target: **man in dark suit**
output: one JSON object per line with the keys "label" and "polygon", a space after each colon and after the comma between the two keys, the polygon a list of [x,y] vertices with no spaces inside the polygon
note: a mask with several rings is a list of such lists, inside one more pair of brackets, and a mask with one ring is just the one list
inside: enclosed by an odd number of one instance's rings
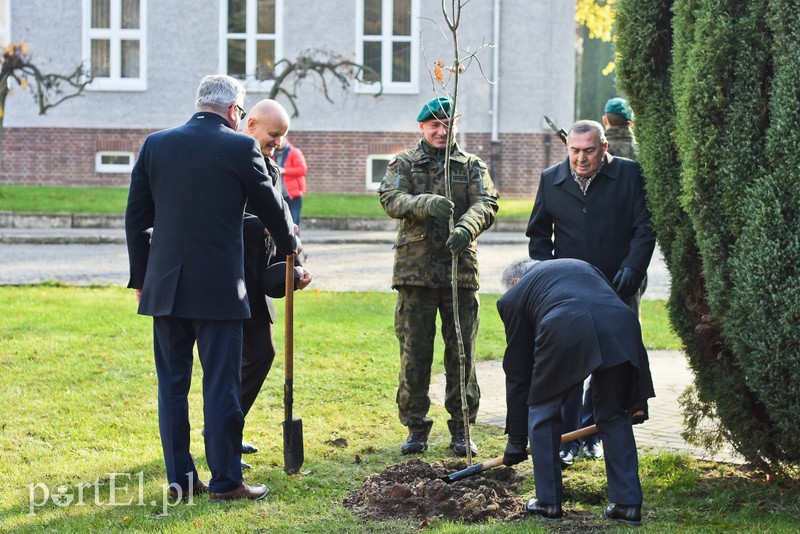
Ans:
{"label": "man in dark suit", "polygon": [[530,438],[536,496],[524,505],[529,513],[551,519],[562,518],[562,485],[559,446],[564,424],[560,408],[567,395],[580,388],[590,373],[594,376],[594,416],[606,451],[605,458],[610,504],[604,513],[610,519],[633,523],[641,522],[642,491],[638,475],[638,459],[629,410],[636,400],[654,396],[647,355],[642,342],[638,318],[620,299],[599,269],[581,260],[561,259],[543,262],[527,259],[513,263],[504,273],[504,281],[509,290],[497,301],[497,308],[505,327],[507,345],[503,362],[506,379],[507,416],[506,431],[509,437],[504,458],[505,465],[519,463],[527,457],[525,450]]}
{"label": "man in dark suit", "polygon": [[[197,91],[196,112],[186,124],[147,136],[132,172],[125,222],[131,275],[128,287],[136,289],[140,314],[153,316],[155,357],[159,394],[159,425],[169,485],[179,496],[209,490],[212,500],[261,499],[269,492],[265,485],[249,486],[243,482],[240,463],[243,420],[241,405],[240,374],[242,344],[242,320],[251,316],[243,274],[243,215],[245,204],[262,220],[279,249],[291,253],[300,249],[288,208],[268,177],[260,150],[251,137],[235,132],[245,114],[243,108],[245,92],[241,83],[226,75],[211,75],[203,79]],[[208,487],[200,481],[190,452],[190,431],[187,396],[190,386],[195,341],[203,370],[203,384],[206,457],[212,476]]]}
{"label": "man in dark suit", "polygon": [[[282,298],[285,293],[285,263],[277,258],[274,243],[259,218],[247,214],[244,221],[244,263],[246,288],[250,299],[251,317],[243,324],[243,345],[241,378],[242,384],[242,408],[245,418],[254,403],[270,370],[276,354],[273,337],[273,325],[275,314],[272,298]],[[275,100],[263,99],[251,107],[245,121],[243,131],[257,141],[274,187],[281,192],[279,167],[271,158],[276,148],[281,145],[289,128],[290,118],[283,106]],[[295,265],[295,289],[304,289],[312,280],[311,273],[301,266]],[[257,447],[243,440],[242,454],[257,453]],[[242,468],[251,468],[242,460]]]}
{"label": "man in dark suit", "polygon": [[[608,145],[602,125],[594,121],[578,121],[570,129],[567,140],[568,156],[563,162],[545,170],[542,175],[526,234],[530,239],[529,254],[532,259],[577,258],[596,266],[612,283],[619,295],[638,316],[641,286],[655,247],[655,237],[645,199],[644,183],[639,164],[627,159],[614,157],[607,152]],[[565,402],[565,431],[576,430],[580,424],[582,392],[577,389]],[[562,465],[569,466],[578,453],[578,442],[572,442],[561,449]],[[586,449],[587,457],[602,457],[602,448],[595,446]],[[646,416],[646,402],[636,406]]]}

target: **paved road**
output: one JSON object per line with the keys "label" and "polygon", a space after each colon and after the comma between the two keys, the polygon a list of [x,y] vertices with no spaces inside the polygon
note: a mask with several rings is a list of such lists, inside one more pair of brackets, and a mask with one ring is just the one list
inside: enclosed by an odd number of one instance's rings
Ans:
{"label": "paved road", "polygon": [[[127,255],[122,231],[110,229],[0,229],[0,285],[37,283],[42,281],[55,280],[79,285],[96,284],[127,285],[128,277]],[[391,291],[394,232],[374,231],[338,231],[316,230],[303,233],[304,245],[308,256],[306,265],[314,276],[313,287],[326,291]],[[520,233],[488,232],[479,238],[479,262],[481,270],[481,292],[498,294],[504,291],[499,277],[506,265],[515,259],[527,257],[527,239]],[[667,299],[669,289],[669,275],[657,250],[649,270],[649,284],[645,297],[652,299]]]}

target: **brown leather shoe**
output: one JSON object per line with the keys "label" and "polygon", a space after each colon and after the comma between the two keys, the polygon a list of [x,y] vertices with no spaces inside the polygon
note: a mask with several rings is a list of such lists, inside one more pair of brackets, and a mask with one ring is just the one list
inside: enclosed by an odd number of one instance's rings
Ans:
{"label": "brown leather shoe", "polygon": [[219,493],[210,492],[209,496],[212,501],[224,501],[240,499],[261,500],[265,498],[269,492],[269,490],[266,485],[260,484],[251,486],[243,483],[240,486],[227,492]]}
{"label": "brown leather shoe", "polygon": [[[200,480],[197,480],[193,486],[191,492],[187,490],[183,490],[180,494],[180,498],[184,499],[188,499],[192,495],[196,496],[198,495],[207,493],[209,488],[207,484]],[[171,499],[176,500],[179,498],[179,494],[177,490],[171,487],[169,493]]]}

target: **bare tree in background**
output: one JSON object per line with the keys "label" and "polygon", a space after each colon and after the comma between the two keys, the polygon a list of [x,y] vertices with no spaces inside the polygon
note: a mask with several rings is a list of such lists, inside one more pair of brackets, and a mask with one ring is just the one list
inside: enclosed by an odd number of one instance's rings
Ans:
{"label": "bare tree in background", "polygon": [[3,150],[4,132],[3,125],[7,98],[14,86],[11,82],[16,82],[17,86],[23,90],[32,90],[33,98],[39,109],[39,114],[43,115],[50,109],[71,98],[81,95],[92,78],[82,63],[71,71],[64,74],[44,72],[40,67],[36,65],[25,43],[14,42],[9,44],[3,52],[2,61],[0,68],[0,156]]}
{"label": "bare tree in background", "polygon": [[290,60],[285,58],[275,63],[271,73],[265,79],[273,81],[273,85],[267,97],[273,99],[280,95],[286,96],[292,108],[292,116],[296,117],[300,114],[297,105],[297,90],[300,85],[311,78],[315,78],[321,85],[322,93],[328,102],[333,103],[329,89],[329,83],[337,84],[343,89],[347,89],[352,82],[378,85],[376,96],[381,94],[382,88],[379,75],[372,69],[364,65],[354,62],[339,54],[331,51],[319,49],[309,49],[300,53],[296,59]]}

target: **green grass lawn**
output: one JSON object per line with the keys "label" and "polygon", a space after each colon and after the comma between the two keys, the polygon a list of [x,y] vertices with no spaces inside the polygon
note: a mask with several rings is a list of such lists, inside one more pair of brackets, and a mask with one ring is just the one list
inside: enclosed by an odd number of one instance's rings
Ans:
{"label": "green grass lawn", "polygon": [[[272,490],[265,501],[216,504],[204,497],[170,508],[163,508],[164,467],[157,426],[157,388],[152,355],[151,319],[137,315],[134,292],[120,288],[43,285],[0,288],[0,470],[3,482],[0,497],[0,530],[6,532],[102,532],[127,530],[139,532],[416,532],[419,526],[415,520],[363,521],[342,505],[343,498],[369,475],[404,460],[398,450],[405,433],[396,416],[397,347],[393,331],[393,293],[328,293],[308,290],[295,294],[295,416],[303,419],[306,462],[300,475],[288,476],[282,470],[282,349],[246,424],[245,437],[261,447],[245,480],[266,483]],[[727,465],[699,462],[684,456],[641,454],[641,474],[645,497],[645,532],[797,532],[800,527],[800,490]],[[567,532],[577,511],[599,514],[606,497],[602,462],[578,462],[565,475],[567,520],[554,529]],[[479,359],[500,358],[503,348],[502,328],[494,308],[495,296],[482,297],[481,333],[478,344]],[[552,532],[551,527],[530,518],[517,524],[465,526],[435,520],[423,530],[434,532]],[[190,399],[193,446],[201,477],[208,479],[200,434],[202,411],[200,370],[197,364]],[[475,425],[473,432],[483,460],[501,454],[506,441],[499,426]],[[426,461],[446,458],[448,440],[443,407],[434,405],[430,411],[435,422]],[[527,499],[534,494],[529,463],[514,467],[527,478],[518,498]],[[648,346],[662,343],[654,333],[667,327],[653,328],[646,319],[644,329]],[[54,503],[53,493],[74,499],[68,506]],[[643,317],[654,315],[663,302],[643,309]],[[341,449],[325,442],[344,437],[348,445]],[[276,346],[283,347],[281,327],[276,328]],[[433,371],[443,370],[439,361]]]}
{"label": "green grass lawn", "polygon": [[[127,200],[127,188],[89,188],[0,185],[0,211],[10,211],[52,213],[64,212],[75,213],[119,214],[124,213]],[[309,193],[303,197],[303,217],[336,217],[381,218],[387,217],[380,204],[377,194],[355,195],[320,194]],[[499,218],[529,218],[532,207],[533,199],[528,200],[500,200]]]}

